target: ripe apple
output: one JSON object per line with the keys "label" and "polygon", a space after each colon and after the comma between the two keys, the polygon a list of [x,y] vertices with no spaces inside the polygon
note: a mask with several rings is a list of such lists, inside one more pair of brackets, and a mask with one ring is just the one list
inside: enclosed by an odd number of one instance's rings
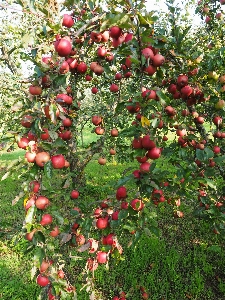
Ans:
{"label": "ripe apple", "polygon": [[111,136],[114,137],[118,137],[119,132],[118,131],[116,128],[113,128],[111,131]]}
{"label": "ripe apple", "polygon": [[27,233],[26,233],[25,237],[28,241],[32,241],[34,235],[37,230],[35,229],[34,228],[31,232]]}
{"label": "ripe apple", "polygon": [[154,58],[154,54],[152,50],[151,49],[147,47],[147,48],[142,49],[142,51],[141,51],[143,56],[147,59],[149,58],[152,59]]}
{"label": "ripe apple", "polygon": [[50,136],[47,128],[43,128],[42,131],[45,132],[41,134],[40,137],[42,140],[47,140],[51,137]]}
{"label": "ripe apple", "polygon": [[64,167],[65,165],[65,159],[63,155],[61,154],[57,155],[55,155],[51,157],[51,159],[52,165],[54,169],[60,169]]}
{"label": "ripe apple", "polygon": [[153,159],[158,159],[161,155],[161,149],[156,147],[151,149],[150,149],[147,154],[147,155],[149,158],[155,160]]}
{"label": "ripe apple", "polygon": [[155,66],[151,65],[148,66],[148,67],[144,69],[144,71],[147,75],[152,76],[157,70],[157,68]]}
{"label": "ripe apple", "polygon": [[50,233],[49,232],[50,236],[55,237],[59,235],[60,233],[59,227],[57,226],[56,225]]}
{"label": "ripe apple", "polygon": [[65,276],[65,272],[64,274],[63,270],[59,270],[58,273],[58,278],[59,278],[63,279]]}
{"label": "ripe apple", "polygon": [[50,225],[52,223],[53,219],[51,215],[49,214],[44,214],[42,217],[41,221],[40,222],[41,225],[43,226]]}
{"label": "ripe apple", "polygon": [[98,159],[98,163],[101,165],[105,165],[107,161],[106,158],[101,157]]}
{"label": "ripe apple", "polygon": [[103,217],[105,218],[101,217],[97,219],[96,223],[96,227],[99,229],[104,229],[108,227],[108,217]]}
{"label": "ripe apple", "polygon": [[107,262],[107,254],[108,256],[107,252],[99,251],[97,254],[96,258],[98,263],[99,263],[103,264]]}
{"label": "ripe apple", "polygon": [[131,207],[135,210],[137,211],[141,211],[144,207],[144,202],[143,204],[142,200],[138,199],[133,199],[130,203]]}
{"label": "ripe apple", "polygon": [[36,154],[35,161],[38,166],[42,167],[50,160],[50,156],[48,152],[40,152]]}
{"label": "ripe apple", "polygon": [[56,102],[60,104],[64,104],[65,103],[69,105],[72,104],[73,99],[72,98],[72,97],[66,94],[58,94],[56,97]]}
{"label": "ripe apple", "polygon": [[100,126],[97,126],[95,129],[95,133],[98,135],[103,135],[105,131],[105,129]]}
{"label": "ripe apple", "polygon": [[179,75],[177,79],[177,85],[181,88],[187,85],[188,83],[188,76],[183,74],[184,75]]}
{"label": "ripe apple", "polygon": [[112,216],[112,220],[118,220],[119,211],[114,211],[116,212],[113,212],[111,218]]}
{"label": "ripe apple", "polygon": [[77,235],[75,239],[76,239],[76,242],[78,246],[81,246],[85,244],[85,239],[84,235],[80,234],[78,235]]}
{"label": "ripe apple", "polygon": [[50,265],[48,261],[44,260],[43,260],[41,264],[39,269],[40,273],[42,273],[46,271]]}
{"label": "ripe apple", "polygon": [[29,88],[29,90],[30,94],[35,95],[41,95],[42,92],[42,88],[39,86],[35,85],[31,85]]}
{"label": "ripe apple", "polygon": [[116,84],[112,84],[110,87],[110,91],[115,93],[118,92],[119,88]]}
{"label": "ripe apple", "polygon": [[101,124],[102,120],[103,119],[99,116],[97,115],[93,115],[95,116],[92,116],[92,123],[97,126]]}
{"label": "ripe apple", "polygon": [[62,122],[64,127],[71,127],[72,125],[72,120],[69,118],[65,118],[65,120],[64,118]]}
{"label": "ripe apple", "polygon": [[107,49],[103,46],[102,46],[97,49],[97,53],[98,57],[103,58],[105,57],[107,53]]}
{"label": "ripe apple", "polygon": [[48,198],[44,196],[38,196],[38,197],[35,202],[35,204],[37,208],[42,210],[46,208],[46,207],[50,205],[50,202]]}
{"label": "ripe apple", "polygon": [[118,188],[116,192],[116,199],[118,200],[122,200],[126,198],[127,196],[127,191],[126,187],[122,186]]}
{"label": "ripe apple", "polygon": [[115,76],[115,80],[121,80],[122,78],[122,74],[120,73],[116,73]]}
{"label": "ripe apple", "polygon": [[74,25],[74,21],[72,17],[70,15],[66,14],[63,15],[62,25],[68,28],[70,28]]}
{"label": "ripe apple", "polygon": [[215,108],[218,109],[222,109],[225,105],[225,101],[224,100],[220,100],[215,104]]}
{"label": "ripe apple", "polygon": [[122,33],[122,29],[121,28],[117,26],[112,26],[114,27],[109,28],[109,36],[112,38],[118,39]]}
{"label": "ripe apple", "polygon": [[150,170],[151,164],[150,163],[146,161],[146,162],[141,163],[140,168],[140,172],[143,173],[148,173]]}
{"label": "ripe apple", "polygon": [[37,277],[36,281],[38,285],[41,285],[39,286],[43,287],[47,286],[50,282],[47,276],[41,274],[40,273]]}
{"label": "ripe apple", "polygon": [[215,146],[213,147],[213,151],[215,154],[219,154],[220,152],[220,147],[219,146]]}
{"label": "ripe apple", "polygon": [[71,41],[65,38],[61,38],[60,40],[56,41],[54,45],[55,47],[55,49],[59,56],[64,57],[69,55],[72,49],[72,46]]}
{"label": "ripe apple", "polygon": [[111,148],[109,152],[111,155],[115,155],[116,154],[116,150],[112,148]]}
{"label": "ripe apple", "polygon": [[21,120],[21,124],[23,127],[30,128],[33,122],[33,117],[29,115],[24,115]]}
{"label": "ripe apple", "polygon": [[17,143],[19,148],[26,150],[25,149],[27,148],[30,141],[27,137],[24,137],[20,138],[20,139]]}
{"label": "ripe apple", "polygon": [[82,74],[86,73],[87,69],[87,66],[84,62],[80,62],[82,63],[78,64],[77,68],[77,72],[81,74]]}
{"label": "ripe apple", "polygon": [[98,88],[96,87],[92,87],[91,91],[93,94],[97,94],[98,92]]}
{"label": "ripe apple", "polygon": [[70,67],[67,61],[63,61],[60,66],[59,69],[59,73],[61,74],[65,74],[69,72],[70,68]]}
{"label": "ripe apple", "polygon": [[160,55],[161,54],[155,54],[157,55],[153,56],[152,60],[153,62],[153,66],[158,67],[159,67],[164,64],[165,60],[164,56]]}
{"label": "ripe apple", "polygon": [[38,193],[38,192],[40,188],[40,183],[38,181],[34,180],[33,182],[32,180],[29,184],[30,191],[34,193]]}
{"label": "ripe apple", "polygon": [[143,148],[142,143],[142,137],[138,137],[140,138],[134,138],[134,140],[132,142],[132,147],[135,149],[139,149]]}
{"label": "ripe apple", "polygon": [[72,190],[70,196],[72,199],[77,199],[79,196],[79,194],[78,190]]}
{"label": "ripe apple", "polygon": [[100,65],[98,64],[94,67],[93,72],[98,76],[99,76],[104,72],[104,68]]}
{"label": "ripe apple", "polygon": [[150,139],[150,135],[147,135],[143,136],[143,137],[141,141],[142,147],[147,150],[151,149],[156,147],[156,146],[153,140]]}

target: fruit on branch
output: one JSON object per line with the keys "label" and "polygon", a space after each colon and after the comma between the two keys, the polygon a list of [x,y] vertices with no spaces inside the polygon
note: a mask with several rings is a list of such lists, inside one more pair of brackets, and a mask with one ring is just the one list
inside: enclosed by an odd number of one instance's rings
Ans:
{"label": "fruit on branch", "polygon": [[42,140],[47,140],[51,137],[50,136],[47,128],[43,128],[42,131],[45,132],[41,134],[40,137]]}
{"label": "fruit on branch", "polygon": [[116,26],[111,26],[113,27],[109,28],[109,36],[112,38],[118,39],[121,35],[122,33],[122,29],[120,27]]}
{"label": "fruit on branch", "polygon": [[75,239],[76,239],[76,242],[78,246],[81,246],[85,244],[85,238],[82,234],[78,234],[80,235],[77,235]]}
{"label": "fruit on branch", "polygon": [[52,167],[55,169],[62,169],[65,165],[65,159],[63,155],[61,154],[57,155],[55,155],[51,157]]}
{"label": "fruit on branch", "polygon": [[21,137],[17,143],[18,147],[25,150],[27,148],[30,141],[27,137],[22,137],[22,139]]}
{"label": "fruit on branch", "polygon": [[97,49],[97,53],[98,57],[103,58],[105,57],[107,53],[107,49],[103,46],[102,46]]}
{"label": "fruit on branch", "polygon": [[72,199],[77,199],[79,196],[79,192],[76,190],[72,190],[70,196]]}
{"label": "fruit on branch", "polygon": [[107,262],[107,259],[108,253],[103,251],[99,251],[97,254],[96,258],[98,263],[99,263],[103,264]]}
{"label": "fruit on branch", "polygon": [[32,241],[34,235],[37,230],[35,229],[34,228],[31,232],[27,233],[26,233],[25,237],[28,241]]}
{"label": "fruit on branch", "polygon": [[63,16],[62,25],[68,28],[70,28],[74,25],[74,21],[72,17],[68,14],[64,14]]}
{"label": "fruit on branch", "polygon": [[149,58],[152,59],[154,58],[154,54],[152,50],[151,49],[147,47],[147,48],[142,49],[142,51],[141,51],[143,56],[147,59]]}
{"label": "fruit on branch", "polygon": [[50,203],[50,202],[48,198],[44,196],[38,196],[38,197],[35,202],[35,205],[37,208],[42,210],[47,208],[48,205],[49,207]]}
{"label": "fruit on branch", "polygon": [[161,149],[156,147],[151,149],[147,152],[147,155],[149,158],[155,160],[153,159],[158,159],[161,155]]}
{"label": "fruit on branch", "polygon": [[43,273],[49,268],[50,264],[48,261],[44,260],[43,260],[41,264],[39,269],[40,273]]}
{"label": "fruit on branch", "polygon": [[118,137],[119,133],[117,129],[115,128],[114,127],[111,131],[111,136],[114,137]]}
{"label": "fruit on branch", "polygon": [[187,85],[188,83],[188,76],[183,74],[184,75],[179,75],[177,79],[177,84],[179,88],[181,88]]}
{"label": "fruit on branch", "polygon": [[62,38],[58,40],[54,43],[55,49],[59,56],[64,57],[69,56],[71,52],[72,48],[72,46],[71,41],[65,38]]}
{"label": "fruit on branch", "polygon": [[41,152],[37,153],[37,154],[35,158],[35,161],[38,166],[43,167],[50,159],[50,154],[47,152]]}
{"label": "fruit on branch", "polygon": [[71,127],[72,125],[72,120],[70,118],[66,118],[62,120],[63,126],[66,127]]}
{"label": "fruit on branch", "polygon": [[93,94],[97,94],[98,92],[98,88],[96,87],[92,87],[91,91]]}
{"label": "fruit on branch", "polygon": [[53,219],[51,215],[49,214],[44,214],[42,217],[41,221],[40,222],[41,225],[43,226],[50,225],[52,223]]}
{"label": "fruit on branch", "polygon": [[130,203],[131,207],[135,210],[137,211],[141,211],[144,207],[144,202],[143,204],[142,200],[138,199],[133,199]]}
{"label": "fruit on branch", "polygon": [[219,116],[215,116],[213,119],[213,123],[218,127],[220,127],[223,121],[223,119]]}
{"label": "fruit on branch", "polygon": [[42,88],[40,86],[36,85],[32,85],[29,87],[29,91],[31,95],[41,95],[42,91]]}
{"label": "fruit on branch", "polygon": [[63,279],[65,276],[65,272],[64,274],[63,270],[59,270],[58,273],[58,278],[59,278]]}
{"label": "fruit on branch", "polygon": [[165,60],[164,56],[161,55],[161,54],[157,54],[152,58],[153,66],[158,67],[159,67],[164,64]]}
{"label": "fruit on branch", "polygon": [[218,109],[222,109],[225,105],[225,101],[224,100],[220,100],[215,104],[215,108]]}
{"label": "fruit on branch", "polygon": [[78,64],[77,68],[77,72],[81,74],[82,74],[86,73],[87,69],[87,65],[83,62],[82,62]]}
{"label": "fruit on branch", "polygon": [[220,147],[219,146],[215,146],[213,147],[213,151],[215,154],[219,154],[220,152]]}
{"label": "fruit on branch", "polygon": [[171,106],[167,106],[165,109],[165,113],[166,112],[168,116],[172,116],[176,115],[176,113],[175,109]]}
{"label": "fruit on branch", "polygon": [[96,227],[99,229],[103,229],[107,228],[109,223],[108,222],[108,217],[103,217],[105,218],[101,217],[97,219],[96,223]]}
{"label": "fruit on branch", "polygon": [[37,277],[36,281],[38,285],[41,285],[39,286],[43,287],[47,286],[50,282],[47,276],[41,274],[40,273]]}
{"label": "fruit on branch", "polygon": [[146,135],[142,137],[141,142],[143,148],[147,150],[151,149],[156,147],[156,146],[153,140],[151,140],[149,135]]}
{"label": "fruit on branch", "polygon": [[50,236],[55,237],[59,235],[60,233],[59,227],[57,226],[55,226],[51,232],[50,230],[50,234],[49,232]]}
{"label": "fruit on branch", "polygon": [[126,187],[122,186],[118,188],[116,192],[116,199],[119,200],[124,200],[127,196],[127,191]]}
{"label": "fruit on branch", "polygon": [[40,183],[38,181],[34,180],[29,183],[29,187],[30,191],[34,193],[38,193],[40,188]]}
{"label": "fruit on branch", "polygon": [[150,163],[146,161],[146,162],[141,163],[140,168],[140,172],[143,173],[148,173],[150,170],[151,164]]}
{"label": "fruit on branch", "polygon": [[122,74],[120,73],[116,73],[115,76],[115,80],[121,80],[122,78]]}
{"label": "fruit on branch", "polygon": [[65,103],[69,105],[72,104],[73,99],[72,98],[72,97],[66,94],[58,94],[56,97],[56,102],[60,104],[64,104]]}
{"label": "fruit on branch", "polygon": [[96,115],[95,115],[93,116],[92,117],[92,123],[97,126],[101,124],[102,122],[102,118],[100,116]]}
{"label": "fruit on branch", "polygon": [[150,65],[144,69],[144,71],[147,75],[151,76],[154,75],[157,70],[157,68],[155,66],[151,65]]}
{"label": "fruit on branch", "polygon": [[143,148],[142,143],[142,137],[138,137],[140,138],[134,138],[134,140],[132,142],[132,147],[135,149],[139,149]]}
{"label": "fruit on branch", "polygon": [[97,126],[95,129],[95,133],[98,135],[103,135],[105,131],[105,129],[100,126]]}
{"label": "fruit on branch", "polygon": [[102,157],[101,156],[98,160],[98,163],[101,165],[105,165],[107,161],[106,158]]}
{"label": "fruit on branch", "polygon": [[33,117],[29,115],[24,115],[21,120],[21,124],[23,127],[30,128],[33,122]]}
{"label": "fruit on branch", "polygon": [[110,87],[110,91],[114,93],[118,92],[119,88],[118,85],[114,84],[113,83]]}
{"label": "fruit on branch", "polygon": [[109,152],[111,155],[115,155],[116,154],[116,150],[112,148],[111,148]]}

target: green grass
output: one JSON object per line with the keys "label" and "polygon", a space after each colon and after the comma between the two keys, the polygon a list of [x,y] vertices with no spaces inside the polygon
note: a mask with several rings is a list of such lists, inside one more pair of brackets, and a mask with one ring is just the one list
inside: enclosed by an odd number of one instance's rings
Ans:
{"label": "green grass", "polygon": [[[157,219],[161,233],[159,239],[154,236],[147,237],[143,235],[135,250],[133,247],[126,248],[132,236],[128,233],[123,235],[119,239],[124,249],[124,260],[117,263],[115,259],[110,260],[110,267],[108,271],[105,266],[100,266],[95,272],[95,286],[101,300],[109,300],[123,289],[127,294],[127,299],[141,300],[140,286],[144,286],[151,300],[183,300],[187,299],[204,300],[225,300],[225,254],[224,237],[213,234],[209,225],[203,220],[193,219],[190,208],[186,205],[185,209],[186,213],[184,219],[173,219],[172,214],[172,209],[169,205],[163,204],[154,209],[158,212]],[[22,180],[8,178],[0,183],[0,208],[1,212],[0,225],[0,267],[1,271],[0,282],[0,298],[4,300],[22,300],[37,299],[40,290],[30,278],[30,255],[24,255],[22,251],[24,242],[15,243],[24,218],[24,210],[21,200],[16,206],[11,206],[11,201],[20,191]],[[85,170],[87,181],[86,187],[82,191],[82,200],[91,202],[101,200],[112,192],[114,182],[119,179],[125,168],[136,167],[136,163],[127,165],[111,163],[101,167],[95,159],[88,164]],[[72,264],[68,267],[71,273],[72,279],[78,291],[78,300],[88,300],[89,296],[85,291],[80,289],[85,280],[77,272],[85,262],[76,264]],[[5,171],[5,166],[12,160],[16,159],[18,155],[23,156],[23,151],[4,153],[1,157],[1,176]]]}

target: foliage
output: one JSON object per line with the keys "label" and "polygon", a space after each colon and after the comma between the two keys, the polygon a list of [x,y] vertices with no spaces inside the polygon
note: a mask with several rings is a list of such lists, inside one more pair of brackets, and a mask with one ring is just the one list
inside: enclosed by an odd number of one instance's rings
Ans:
{"label": "foliage", "polygon": [[[187,16],[179,17],[180,8],[171,0],[166,2],[168,7],[168,22],[161,27],[161,16],[156,12],[148,12],[143,1],[106,1],[104,10],[95,2],[66,1],[61,5],[44,1],[32,2],[18,1],[30,30],[23,38],[15,53],[10,42],[5,61],[12,72],[11,54],[34,63],[34,73],[26,82],[26,91],[20,89],[18,102],[11,107],[14,115],[9,137],[3,132],[4,139],[16,142],[20,148],[26,150],[25,159],[18,160],[2,179],[6,178],[16,170],[20,170],[23,190],[14,200],[14,204],[22,198],[26,214],[23,229],[28,242],[27,252],[34,252],[34,267],[31,272],[37,279],[37,283],[42,286],[42,297],[66,299],[76,297],[75,289],[70,281],[70,275],[66,276],[62,270],[67,262],[60,259],[60,252],[70,251],[76,258],[85,251],[87,288],[93,299],[95,290],[92,271],[98,264],[110,264],[109,258],[120,260],[123,250],[119,240],[128,232],[132,234],[132,246],[136,248],[143,234],[160,236],[160,232],[152,213],[158,205],[167,203],[171,209],[171,216],[179,219],[186,215],[181,206],[185,202],[192,206],[194,215],[208,220],[215,234],[224,233],[224,177],[224,140],[223,123],[225,103],[223,99],[225,76],[223,72],[224,57],[223,36],[224,25],[218,12],[223,4],[199,2],[197,13],[207,15],[205,22],[194,31]],[[136,159],[140,164],[138,169],[126,168],[118,182],[113,181],[101,191],[105,190],[106,196],[93,202],[83,201],[82,197],[86,187],[85,167],[98,152],[100,165],[105,165],[115,154],[115,149],[118,162],[128,162]],[[98,138],[85,144],[82,131],[90,125]],[[44,261],[48,269],[36,274]],[[77,199],[75,209],[70,198]],[[66,10],[71,13],[61,16],[60,12]],[[214,40],[209,45],[206,41],[213,36]],[[197,40],[193,44],[193,34]]]}

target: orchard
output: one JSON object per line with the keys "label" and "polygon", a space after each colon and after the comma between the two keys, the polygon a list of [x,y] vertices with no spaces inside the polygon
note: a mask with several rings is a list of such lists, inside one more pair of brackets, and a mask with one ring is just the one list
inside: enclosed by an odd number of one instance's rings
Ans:
{"label": "orchard", "polygon": [[[41,299],[77,299],[76,278],[85,274],[87,290],[91,299],[97,299],[95,288],[95,271],[103,265],[109,269],[112,259],[119,263],[123,258],[124,247],[136,247],[142,236],[159,235],[159,229],[152,217],[152,211],[168,206],[171,218],[185,219],[186,206],[191,207],[193,218],[205,219],[210,225],[210,233],[223,236],[225,232],[225,124],[222,120],[225,116],[225,94],[224,1],[187,1],[186,6],[194,11],[199,21],[193,25],[191,18],[172,0],[166,0],[167,12],[151,11],[151,2],[139,1],[108,1],[104,2],[67,0],[62,2],[47,4],[42,0],[28,5],[22,1],[15,1],[31,24],[25,42],[6,56],[10,67],[10,58],[15,50],[22,61],[32,61],[32,73],[28,76],[22,75],[9,108],[4,99],[5,110],[11,109],[11,121],[2,115],[3,128],[1,132],[2,138],[11,148],[18,147],[24,151],[24,159],[14,164],[3,179],[15,170],[20,170],[24,180],[16,205],[24,206],[24,222],[21,226],[21,234],[26,242],[27,252],[33,254],[32,275],[34,283],[42,287]],[[103,170],[107,165],[113,169],[115,163],[123,163],[125,167],[120,179],[111,183],[110,192],[100,199],[85,199],[85,168],[91,160],[96,160]],[[74,257],[83,257],[83,270],[79,269],[73,273],[66,267]],[[131,292],[121,290],[110,299],[134,299]],[[90,142],[84,143],[83,131],[87,127],[94,139]],[[151,299],[144,287],[140,287],[140,299]],[[126,168],[128,162],[135,162],[136,167]],[[129,245],[122,242],[129,236]]]}

